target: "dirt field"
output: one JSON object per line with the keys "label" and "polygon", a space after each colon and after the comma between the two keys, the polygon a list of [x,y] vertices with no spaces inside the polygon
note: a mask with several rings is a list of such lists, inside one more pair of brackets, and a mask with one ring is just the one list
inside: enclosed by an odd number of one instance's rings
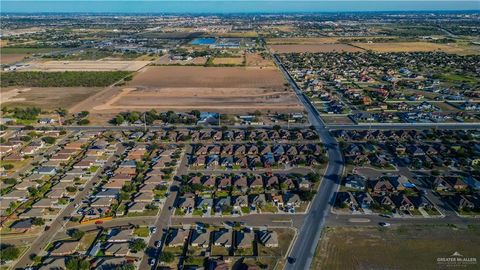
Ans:
{"label": "dirt field", "polygon": [[21,70],[30,71],[94,71],[136,71],[150,63],[149,61],[104,61],[98,60],[100,61],[50,61],[40,62],[42,61],[31,62],[29,67]]}
{"label": "dirt field", "polygon": [[292,90],[284,85],[284,79],[278,70],[268,69],[252,69],[228,67],[195,67],[191,66],[183,67],[178,66],[160,67],[156,66],[143,70],[123,89],[115,88],[108,88],[74,107],[73,111],[88,110],[97,114],[107,114],[129,110],[146,110],[154,108],[160,111],[170,110],[181,111],[190,111],[194,109],[235,113],[252,112],[256,110],[285,112],[303,110]]}
{"label": "dirt field", "polygon": [[268,38],[266,42],[270,45],[279,45],[283,44],[284,45],[291,44],[304,45],[319,44],[332,43],[336,43],[340,37],[323,37],[301,38],[293,37],[291,38]]}
{"label": "dirt field", "polygon": [[313,53],[330,52],[357,52],[363,50],[346,44],[307,44],[305,45],[271,45],[270,47],[277,53],[302,53],[309,52]]}
{"label": "dirt field", "polygon": [[22,60],[28,55],[24,54],[3,54],[1,55],[0,56],[0,64],[4,65],[5,64],[11,64]]}
{"label": "dirt field", "polygon": [[207,59],[204,57],[197,57],[190,60],[171,60],[169,55],[167,54],[162,56],[154,63],[161,65],[192,65],[190,64],[197,65],[204,65]]}
{"label": "dirt field", "polygon": [[[480,260],[480,228],[459,229],[447,227],[417,226],[408,227],[392,227],[387,229],[373,228],[328,228],[321,241],[317,250],[311,269],[414,269],[446,269],[450,266],[441,265],[437,264],[437,258],[450,258],[454,252],[459,252],[464,258],[475,257]],[[467,265],[461,269],[479,269],[478,261],[476,265]]]}
{"label": "dirt field", "polygon": [[269,59],[264,59],[260,54],[256,53],[246,53],[246,63],[248,67],[257,68],[268,68],[275,69],[275,65],[273,61]]}
{"label": "dirt field", "polygon": [[128,84],[129,87],[144,87],[149,88],[154,87],[158,88],[169,87],[182,87],[191,88],[195,87],[202,88],[252,88],[283,89],[284,79],[278,70],[263,70],[260,72],[257,70],[251,70],[240,67],[194,67],[190,66],[184,67],[179,67],[175,66],[169,67],[149,67],[138,74]]}
{"label": "dirt field", "polygon": [[365,49],[366,50],[372,50],[376,52],[411,52],[418,51],[422,52],[431,51],[441,51],[449,53],[468,53],[469,48],[465,47],[456,47],[445,44],[439,44],[427,42],[392,42],[388,43],[351,43],[354,45]]}
{"label": "dirt field", "polygon": [[220,58],[214,58],[213,60],[213,64],[216,65],[242,65],[244,58],[242,57],[224,57]]}
{"label": "dirt field", "polygon": [[44,110],[51,110],[59,107],[69,109],[74,105],[102,90],[102,88],[87,88],[77,87],[75,88],[14,88],[2,89],[1,94],[1,105],[11,107],[22,107],[33,106],[38,107]]}

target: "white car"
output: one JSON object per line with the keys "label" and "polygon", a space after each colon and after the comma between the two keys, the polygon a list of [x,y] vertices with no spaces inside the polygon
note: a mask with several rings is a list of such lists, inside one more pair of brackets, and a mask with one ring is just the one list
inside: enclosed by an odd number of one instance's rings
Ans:
{"label": "white car", "polygon": [[150,266],[154,266],[156,261],[154,258],[153,258],[149,260],[149,264]]}
{"label": "white car", "polygon": [[151,230],[152,235],[153,234],[156,233],[157,229],[156,227],[152,227]]}
{"label": "white car", "polygon": [[381,222],[378,224],[382,227],[389,227],[392,225],[389,223],[385,222]]}

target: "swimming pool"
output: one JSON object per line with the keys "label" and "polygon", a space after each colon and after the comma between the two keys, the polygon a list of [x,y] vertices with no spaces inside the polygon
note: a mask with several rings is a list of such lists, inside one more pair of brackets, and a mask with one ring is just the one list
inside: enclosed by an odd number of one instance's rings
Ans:
{"label": "swimming pool", "polygon": [[196,38],[190,43],[193,45],[210,45],[215,43],[216,41],[216,39],[214,38]]}

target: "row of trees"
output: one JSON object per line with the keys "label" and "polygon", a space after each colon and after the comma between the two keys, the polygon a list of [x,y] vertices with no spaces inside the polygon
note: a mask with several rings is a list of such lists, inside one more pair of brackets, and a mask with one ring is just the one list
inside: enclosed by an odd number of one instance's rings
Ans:
{"label": "row of trees", "polygon": [[196,110],[192,110],[187,117],[178,114],[172,111],[169,111],[165,113],[159,113],[155,110],[151,110],[143,113],[137,111],[127,112],[123,112],[119,114],[109,122],[116,125],[120,125],[125,122],[134,123],[139,121],[148,125],[152,125],[154,121],[159,120],[165,123],[176,124],[193,124],[197,122],[200,116],[200,111]]}
{"label": "row of trees", "polygon": [[79,72],[75,71],[57,72],[47,72],[27,71],[25,72],[8,72],[2,73],[2,79],[0,82],[1,87],[19,86],[34,87],[102,87],[110,85],[123,78],[129,74],[129,72],[123,71],[93,72]]}

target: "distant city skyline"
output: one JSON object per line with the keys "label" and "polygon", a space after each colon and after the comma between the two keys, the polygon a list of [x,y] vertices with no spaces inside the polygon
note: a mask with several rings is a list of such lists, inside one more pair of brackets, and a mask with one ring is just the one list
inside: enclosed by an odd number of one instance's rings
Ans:
{"label": "distant city skyline", "polygon": [[476,1],[400,1],[396,0],[378,1],[361,1],[357,0],[345,1],[317,1],[313,0],[293,1],[278,0],[254,1],[242,0],[228,1],[212,0],[208,1],[200,0],[174,1],[133,1],[129,0],[113,1],[96,1],[92,0],[84,1],[75,1],[67,0],[59,1],[17,0],[15,1],[2,1],[2,13],[44,13],[48,12],[61,13],[208,13],[212,14],[217,13],[299,13],[312,12],[316,13],[325,12],[362,12],[415,11],[458,11],[470,10],[475,11],[480,10],[480,2]]}

